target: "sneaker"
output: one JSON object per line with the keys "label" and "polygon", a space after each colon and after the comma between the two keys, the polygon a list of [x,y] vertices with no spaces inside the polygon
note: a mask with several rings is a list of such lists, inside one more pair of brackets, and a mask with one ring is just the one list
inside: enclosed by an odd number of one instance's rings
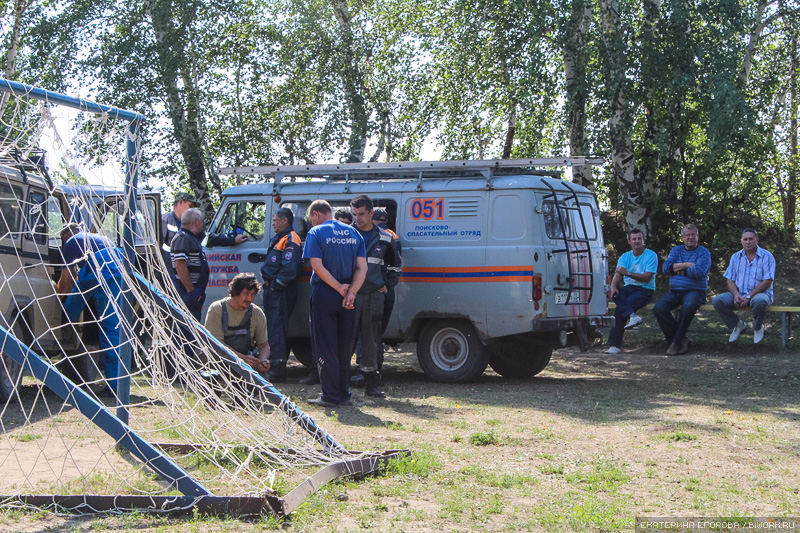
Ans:
{"label": "sneaker", "polygon": [[[736,342],[746,327],[746,323],[740,320],[736,326],[735,326],[730,335],[729,340],[730,343]],[[763,336],[763,330],[762,333]]]}
{"label": "sneaker", "polygon": [[621,353],[621,349],[617,347],[613,346],[611,346],[604,352],[607,354],[617,354]]}
{"label": "sneaker", "polygon": [[758,329],[754,329],[754,344],[758,344],[763,338],[764,336],[764,327],[762,324],[762,327]]}
{"label": "sneaker", "polygon": [[643,322],[643,318],[634,312],[629,315],[629,319],[624,329],[630,329]]}
{"label": "sneaker", "polygon": [[339,403],[331,402],[324,400],[321,395],[320,397],[309,399],[308,403],[319,406],[331,408],[335,407],[344,406],[351,406],[353,401],[347,400],[343,402]]}

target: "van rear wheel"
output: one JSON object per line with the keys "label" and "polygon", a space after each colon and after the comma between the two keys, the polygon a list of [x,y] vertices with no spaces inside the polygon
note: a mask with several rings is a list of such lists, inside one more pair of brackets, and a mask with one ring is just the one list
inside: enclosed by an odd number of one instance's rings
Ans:
{"label": "van rear wheel", "polygon": [[3,353],[0,363],[0,400],[4,403],[14,397],[15,390],[19,384],[22,371],[22,367],[13,358]]}
{"label": "van rear wheel", "polygon": [[481,343],[471,324],[463,320],[450,319],[431,321],[423,330],[418,339],[417,346],[417,355],[420,365],[426,374],[434,381],[452,383],[462,383],[474,380],[482,374],[488,365],[489,353],[485,346]]}
{"label": "van rear wheel", "polygon": [[311,368],[313,363],[312,359],[311,340],[310,338],[291,338],[288,343],[292,352],[297,360],[299,362],[307,368]]}
{"label": "van rear wheel", "polygon": [[[18,363],[9,355],[3,353],[0,357],[0,400],[4,403],[12,399],[15,395],[15,391],[21,382],[22,370],[22,366]],[[14,311],[11,320],[13,335],[21,342],[30,347],[33,341],[33,336],[30,330],[27,319],[24,315]]]}
{"label": "van rear wheel", "polygon": [[553,349],[544,346],[520,342],[502,342],[493,344],[489,348],[491,355],[489,364],[493,370],[505,378],[514,379],[525,379],[536,375],[545,369],[551,358]]}

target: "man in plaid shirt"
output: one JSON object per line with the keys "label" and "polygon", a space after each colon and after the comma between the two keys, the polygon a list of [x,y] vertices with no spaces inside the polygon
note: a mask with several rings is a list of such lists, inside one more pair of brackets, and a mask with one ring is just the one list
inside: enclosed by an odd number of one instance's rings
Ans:
{"label": "man in plaid shirt", "polygon": [[724,276],[727,281],[728,292],[714,297],[712,303],[722,319],[732,331],[728,342],[735,342],[746,327],[746,323],[739,318],[735,312],[750,306],[753,316],[754,343],[759,343],[765,334],[763,322],[767,307],[773,302],[773,285],[776,263],[772,254],[758,246],[758,237],[755,229],[747,228],[742,231],[741,242],[743,249],[733,254]]}

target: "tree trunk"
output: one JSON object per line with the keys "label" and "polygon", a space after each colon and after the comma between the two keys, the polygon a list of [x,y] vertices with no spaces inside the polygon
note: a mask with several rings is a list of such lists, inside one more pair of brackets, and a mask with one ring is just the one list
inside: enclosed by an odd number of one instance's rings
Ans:
{"label": "tree trunk", "polygon": [[797,98],[798,86],[798,72],[800,68],[800,64],[798,60],[797,37],[793,33],[791,45],[790,99],[790,156],[788,168],[786,199],[784,211],[784,227],[792,234],[796,233],[797,211],[797,200],[796,195],[798,175],[797,167],[800,162],[798,155],[798,102]]}
{"label": "tree trunk", "polygon": [[[214,211],[209,193],[203,156],[202,142],[198,128],[197,116],[199,104],[198,95],[191,77],[189,62],[185,54],[186,28],[177,28],[173,25],[171,3],[154,0],[147,0],[145,5],[150,17],[156,42],[156,51],[158,58],[159,81],[164,90],[166,111],[172,123],[174,136],[178,144],[186,168],[190,186],[200,204],[206,220],[210,220]],[[193,20],[193,14],[184,13],[183,20]],[[181,90],[185,94],[186,102],[181,99]],[[179,88],[179,75],[183,89]]]}
{"label": "tree trunk", "polygon": [[339,30],[338,49],[340,63],[339,70],[339,75],[342,81],[350,122],[350,132],[345,162],[362,162],[364,158],[368,131],[368,114],[366,108],[364,96],[365,90],[363,78],[359,69],[350,15],[346,0],[332,0],[332,6]]}
{"label": "tree trunk", "polygon": [[742,61],[742,65],[740,71],[740,82],[742,87],[745,87],[748,83],[754,57],[756,52],[756,48],[762,33],[771,18],[763,22],[763,16],[768,6],[777,3],[777,0],[769,0],[758,5],[757,7],[754,24],[748,37],[748,41],[745,53]]}
{"label": "tree trunk", "polygon": [[12,80],[16,78],[16,58],[19,47],[19,43],[22,21],[25,13],[30,5],[26,0],[16,0],[14,10],[14,21],[8,49],[6,53],[5,68],[5,79]]}
{"label": "tree trunk", "polygon": [[633,116],[633,109],[628,100],[629,81],[626,74],[626,56],[628,52],[619,15],[619,7],[616,0],[600,0],[601,16],[605,36],[607,84],[610,90],[609,95],[610,112],[608,121],[611,152],[612,174],[620,193],[627,229],[640,228],[648,239],[652,234],[652,224],[651,215],[647,200],[656,194],[655,183],[644,183],[639,174],[632,140]]}
{"label": "tree trunk", "polygon": [[[589,29],[593,7],[591,1],[577,0],[572,5],[572,9],[568,23],[565,30],[565,39],[563,52],[564,58],[566,110],[571,156],[589,156],[586,134],[586,101],[587,97],[586,70],[588,59],[588,53],[586,47],[586,35]],[[572,167],[572,181],[590,190],[594,189],[591,167],[587,166]]]}

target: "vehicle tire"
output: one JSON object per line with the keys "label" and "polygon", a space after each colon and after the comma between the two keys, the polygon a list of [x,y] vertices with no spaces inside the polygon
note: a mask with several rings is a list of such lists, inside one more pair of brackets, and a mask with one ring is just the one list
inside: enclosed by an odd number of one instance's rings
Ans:
{"label": "vehicle tire", "polygon": [[[21,382],[22,372],[22,366],[18,363],[9,355],[2,353],[0,356],[0,401],[4,403],[15,397],[15,391]],[[12,316],[12,330],[16,338],[28,346],[31,347],[33,337],[24,316],[14,312]]]}
{"label": "vehicle tire", "polygon": [[313,365],[311,345],[311,338],[293,338],[289,340],[289,346],[296,359],[303,365],[310,369]]}
{"label": "vehicle tire", "polygon": [[491,355],[489,364],[493,370],[505,378],[512,379],[525,379],[536,375],[543,371],[550,361],[553,349],[549,347],[521,342],[500,342],[489,346]]}
{"label": "vehicle tire", "polygon": [[420,335],[417,342],[417,355],[419,363],[425,373],[434,381],[450,383],[462,383],[474,380],[482,374],[488,365],[489,353],[485,346],[481,343],[473,327],[467,321],[455,319],[433,321],[426,325]]}
{"label": "vehicle tire", "polygon": [[10,400],[15,396],[15,391],[21,380],[22,368],[15,360],[6,354],[2,354],[0,362],[0,402],[5,403]]}

